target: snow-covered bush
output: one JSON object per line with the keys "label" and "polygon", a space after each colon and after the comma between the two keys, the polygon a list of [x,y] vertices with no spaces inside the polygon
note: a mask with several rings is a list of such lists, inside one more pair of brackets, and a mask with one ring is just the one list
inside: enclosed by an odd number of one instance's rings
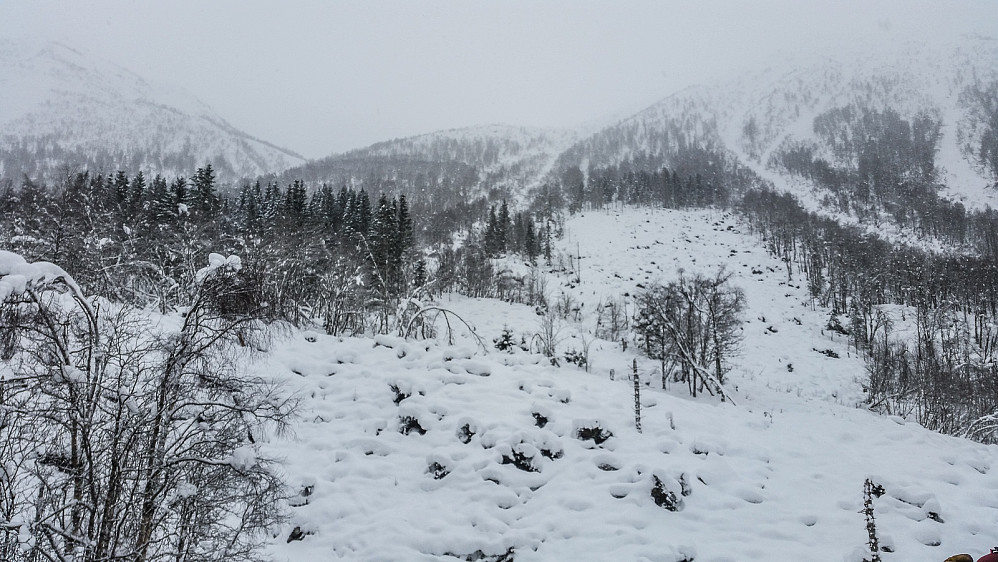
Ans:
{"label": "snow-covered bush", "polygon": [[575,420],[574,425],[574,432],[577,438],[584,441],[590,440],[597,446],[601,445],[614,435],[612,432],[603,428],[601,422],[597,420]]}
{"label": "snow-covered bush", "polygon": [[692,396],[703,390],[725,397],[723,385],[731,356],[737,351],[741,338],[741,314],[745,305],[743,292],[729,283],[731,274],[722,269],[710,277],[697,274],[688,277],[680,270],[678,279],[666,285],[651,285],[636,297],[637,311],[633,327],[645,352],[651,357],[661,361],[663,371],[676,370],[675,379],[686,383]]}
{"label": "snow-covered bush", "polygon": [[260,327],[258,319],[232,308],[228,300],[238,289],[239,260],[218,257],[197,274],[194,296],[181,317],[156,323],[119,305],[93,306],[70,276],[53,264],[28,262],[6,251],[0,255],[0,316],[7,355],[0,404],[0,462],[5,476],[0,481],[0,500],[6,520],[15,521],[21,549],[12,560],[63,559],[66,553],[77,551],[80,559],[101,560],[122,556],[135,559],[252,560],[262,531],[276,521],[283,487],[253,443],[264,426],[283,426],[292,406],[277,388],[240,372],[240,358]]}
{"label": "snow-covered bush", "polygon": [[564,358],[566,363],[575,365],[582,369],[588,369],[588,354],[584,350],[580,351],[573,349],[569,349],[564,354]]}
{"label": "snow-covered bush", "polygon": [[498,351],[511,352],[518,347],[513,331],[508,328],[504,328],[500,336],[494,339],[493,340],[494,346]]}

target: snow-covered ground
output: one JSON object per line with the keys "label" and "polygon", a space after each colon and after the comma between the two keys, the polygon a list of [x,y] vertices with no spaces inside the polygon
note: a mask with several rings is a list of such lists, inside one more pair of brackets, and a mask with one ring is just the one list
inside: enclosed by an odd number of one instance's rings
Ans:
{"label": "snow-covered ground", "polygon": [[[510,551],[515,560],[649,560],[654,561],[861,560],[867,533],[861,508],[864,481],[869,476],[887,490],[874,504],[881,543],[894,547],[882,559],[899,561],[940,560],[959,552],[983,554],[998,541],[998,448],[937,434],[905,420],[879,416],[861,409],[864,366],[841,339],[822,333],[829,312],[812,308],[803,283],[767,254],[742,223],[725,213],[621,209],[587,214],[568,220],[561,261],[581,263],[578,273],[551,274],[547,287],[550,302],[570,295],[580,312],[559,324],[559,352],[590,342],[591,370],[552,366],[544,357],[524,351],[501,353],[490,345],[505,327],[527,339],[540,330],[541,318],[532,307],[443,295],[439,304],[463,316],[486,341],[488,352],[455,324],[455,341],[343,338],[298,331],[274,342],[271,353],[255,368],[287,383],[301,398],[300,422],[291,436],[271,438],[264,452],[282,457],[290,486],[302,493],[291,501],[292,519],[276,533],[269,551],[279,561],[360,560],[493,560]],[[681,384],[663,391],[654,362],[638,357],[641,380],[641,434],[635,426],[633,386],[628,377],[635,348],[593,338],[596,304],[637,292],[639,284],[673,279],[678,268],[709,273],[724,264],[747,297],[743,346],[728,380],[732,403],[709,397],[690,398]],[[578,438],[579,429],[598,427],[613,435],[600,444]],[[659,499],[674,491],[678,512],[658,506],[652,492],[660,481]]]}

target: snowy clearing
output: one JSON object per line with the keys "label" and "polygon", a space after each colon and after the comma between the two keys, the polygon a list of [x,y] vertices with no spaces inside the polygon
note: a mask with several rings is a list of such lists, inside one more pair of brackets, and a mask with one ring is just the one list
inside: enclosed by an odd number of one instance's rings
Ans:
{"label": "snowy clearing", "polygon": [[[562,323],[559,352],[592,337],[595,304],[655,280],[668,281],[678,269],[710,271],[724,263],[747,297],[744,343],[727,382],[734,404],[707,397],[691,399],[682,384],[662,392],[655,362],[640,358],[642,434],[636,431],[629,368],[635,348],[624,352],[618,342],[592,340],[590,373],[573,366],[552,367],[545,357],[522,351],[485,353],[470,337],[453,344],[382,337],[377,340],[294,333],[273,344],[271,353],[255,368],[285,382],[304,399],[294,436],[272,439],[263,452],[283,457],[289,483],[299,494],[291,500],[292,519],[276,533],[269,550],[277,560],[497,560],[509,552],[517,560],[578,560],[727,561],[759,559],[861,560],[867,535],[862,510],[864,480],[869,476],[887,492],[874,503],[881,543],[894,548],[883,560],[941,560],[957,552],[987,552],[998,528],[998,449],[928,431],[903,419],[878,416],[855,406],[862,400],[863,363],[842,342],[821,333],[829,312],[811,308],[807,293],[734,217],[711,211],[683,212],[622,209],[569,219],[562,253],[582,256],[578,283],[570,272],[549,279],[549,302],[564,292],[581,304],[577,316]],[[524,336],[537,332],[539,317],[532,307],[443,295],[440,303],[464,316],[489,344],[506,327]]]}

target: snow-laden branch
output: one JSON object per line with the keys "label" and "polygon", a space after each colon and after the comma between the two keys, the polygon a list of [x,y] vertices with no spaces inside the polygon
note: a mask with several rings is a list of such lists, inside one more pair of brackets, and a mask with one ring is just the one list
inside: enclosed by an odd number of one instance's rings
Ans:
{"label": "snow-laden branch", "polygon": [[443,314],[448,324],[448,329],[451,327],[447,318],[448,314],[453,316],[466,326],[479,345],[481,345],[486,355],[489,350],[483,339],[477,333],[473,327],[459,315],[448,309],[437,306],[426,306],[417,311],[409,320],[404,331],[404,338],[407,340],[417,320],[427,313],[436,311]]}

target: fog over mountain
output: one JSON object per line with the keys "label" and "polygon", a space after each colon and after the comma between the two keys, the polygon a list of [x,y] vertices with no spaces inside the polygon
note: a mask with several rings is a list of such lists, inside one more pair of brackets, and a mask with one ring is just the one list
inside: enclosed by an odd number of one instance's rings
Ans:
{"label": "fog over mountain", "polygon": [[686,87],[727,78],[770,65],[791,53],[805,57],[874,54],[908,42],[937,46],[968,33],[993,34],[998,7],[988,0],[967,0],[954,5],[927,0],[819,0],[805,4],[784,0],[749,3],[714,0],[696,3],[631,0],[624,10],[614,4],[516,0],[500,4],[465,4],[441,1],[425,6],[392,0],[386,5],[302,1],[277,9],[265,0],[204,3],[191,0],[143,5],[97,0],[85,5],[64,0],[9,1],[0,6],[0,37],[55,41],[120,65],[152,82],[170,84],[194,93],[241,130],[314,159],[383,141],[443,130],[498,123],[515,126],[573,128],[580,123],[630,114]]}
{"label": "fog over mountain", "polygon": [[57,181],[72,172],[83,169],[113,173],[118,170],[191,176],[198,167],[211,162],[222,178],[230,182],[284,169],[303,161],[303,157],[236,129],[214,110],[189,93],[175,87],[152,83],[116,65],[57,43],[40,44],[0,40],[0,176],[20,181],[23,175],[39,180]]}

